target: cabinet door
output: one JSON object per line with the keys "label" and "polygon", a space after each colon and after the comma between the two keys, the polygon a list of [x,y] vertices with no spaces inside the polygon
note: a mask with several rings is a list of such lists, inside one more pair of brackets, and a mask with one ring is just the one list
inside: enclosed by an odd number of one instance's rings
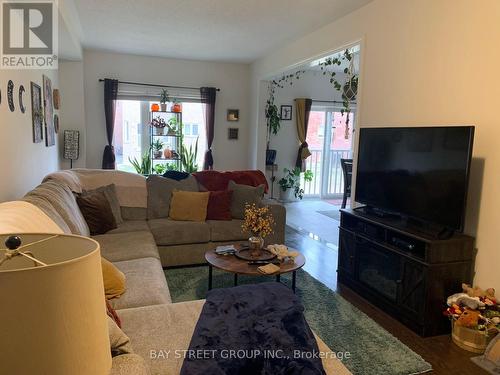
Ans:
{"label": "cabinet door", "polygon": [[339,248],[338,269],[353,277],[355,270],[355,235],[347,230],[340,229],[339,244]]}
{"label": "cabinet door", "polygon": [[425,291],[426,287],[425,282],[426,278],[427,268],[421,264],[407,259],[402,259],[402,277],[399,288],[399,306],[413,316],[415,320],[419,320],[423,319],[425,304]]}

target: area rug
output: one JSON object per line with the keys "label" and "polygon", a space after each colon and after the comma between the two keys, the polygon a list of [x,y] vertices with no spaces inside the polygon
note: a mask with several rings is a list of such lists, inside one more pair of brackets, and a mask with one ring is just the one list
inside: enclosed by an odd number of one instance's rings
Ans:
{"label": "area rug", "polygon": [[335,220],[340,221],[340,212],[337,208],[337,210],[319,211],[317,211],[318,213],[328,217]]}
{"label": "area rug", "polygon": [[[334,352],[350,352],[350,357],[343,359],[343,363],[353,374],[372,375],[391,375],[418,374],[431,371],[431,365],[370,318],[339,295],[331,290],[301,269],[297,274],[297,294],[301,299],[305,307],[305,316],[311,327]],[[180,302],[205,298],[208,286],[208,266],[171,269],[165,271],[173,302]],[[214,270],[213,281],[213,288],[232,286],[233,280],[232,274]],[[240,284],[251,283],[273,280],[275,278],[240,276],[239,280]],[[291,275],[283,275],[281,279],[283,283],[290,285],[291,281]]]}

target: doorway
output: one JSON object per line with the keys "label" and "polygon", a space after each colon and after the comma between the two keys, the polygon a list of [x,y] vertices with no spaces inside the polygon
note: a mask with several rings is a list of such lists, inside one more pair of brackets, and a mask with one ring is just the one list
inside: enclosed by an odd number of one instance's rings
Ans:
{"label": "doorway", "polygon": [[313,171],[313,180],[310,182],[304,182],[304,197],[336,200],[342,197],[344,186],[344,182],[341,164],[341,159],[347,159],[352,158],[353,134],[353,126],[356,114],[354,107],[349,115],[349,120],[347,123],[347,114],[341,114],[342,107],[336,102],[329,102],[313,101],[308,124],[307,141],[311,155],[306,161],[306,169]]}

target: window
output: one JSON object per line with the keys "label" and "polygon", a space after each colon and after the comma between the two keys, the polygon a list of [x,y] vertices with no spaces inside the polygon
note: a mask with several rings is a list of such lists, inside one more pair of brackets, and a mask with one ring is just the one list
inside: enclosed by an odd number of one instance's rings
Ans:
{"label": "window", "polygon": [[[124,171],[135,172],[130,160],[136,159],[140,161],[144,153],[149,149],[150,143],[150,129],[149,125],[150,117],[150,108],[152,103],[148,100],[117,100],[116,108],[114,138],[113,143],[115,148],[116,162],[116,169]],[[182,105],[183,111],[182,116],[184,136],[184,144],[188,149],[191,144],[193,150],[198,139],[198,147],[197,160],[199,171],[202,168],[204,155],[206,148],[206,136],[204,130],[201,135],[199,130],[204,128],[204,122],[203,107],[201,103],[197,102],[184,102]]]}

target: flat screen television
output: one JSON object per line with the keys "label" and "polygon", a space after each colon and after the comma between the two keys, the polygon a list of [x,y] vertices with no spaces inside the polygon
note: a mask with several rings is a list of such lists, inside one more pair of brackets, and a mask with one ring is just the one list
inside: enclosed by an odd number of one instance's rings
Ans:
{"label": "flat screen television", "polygon": [[462,231],[463,228],[474,132],[474,126],[452,126],[448,127],[408,127],[386,128],[361,128],[358,151],[355,200],[368,206],[390,213],[432,224],[448,230]]}

